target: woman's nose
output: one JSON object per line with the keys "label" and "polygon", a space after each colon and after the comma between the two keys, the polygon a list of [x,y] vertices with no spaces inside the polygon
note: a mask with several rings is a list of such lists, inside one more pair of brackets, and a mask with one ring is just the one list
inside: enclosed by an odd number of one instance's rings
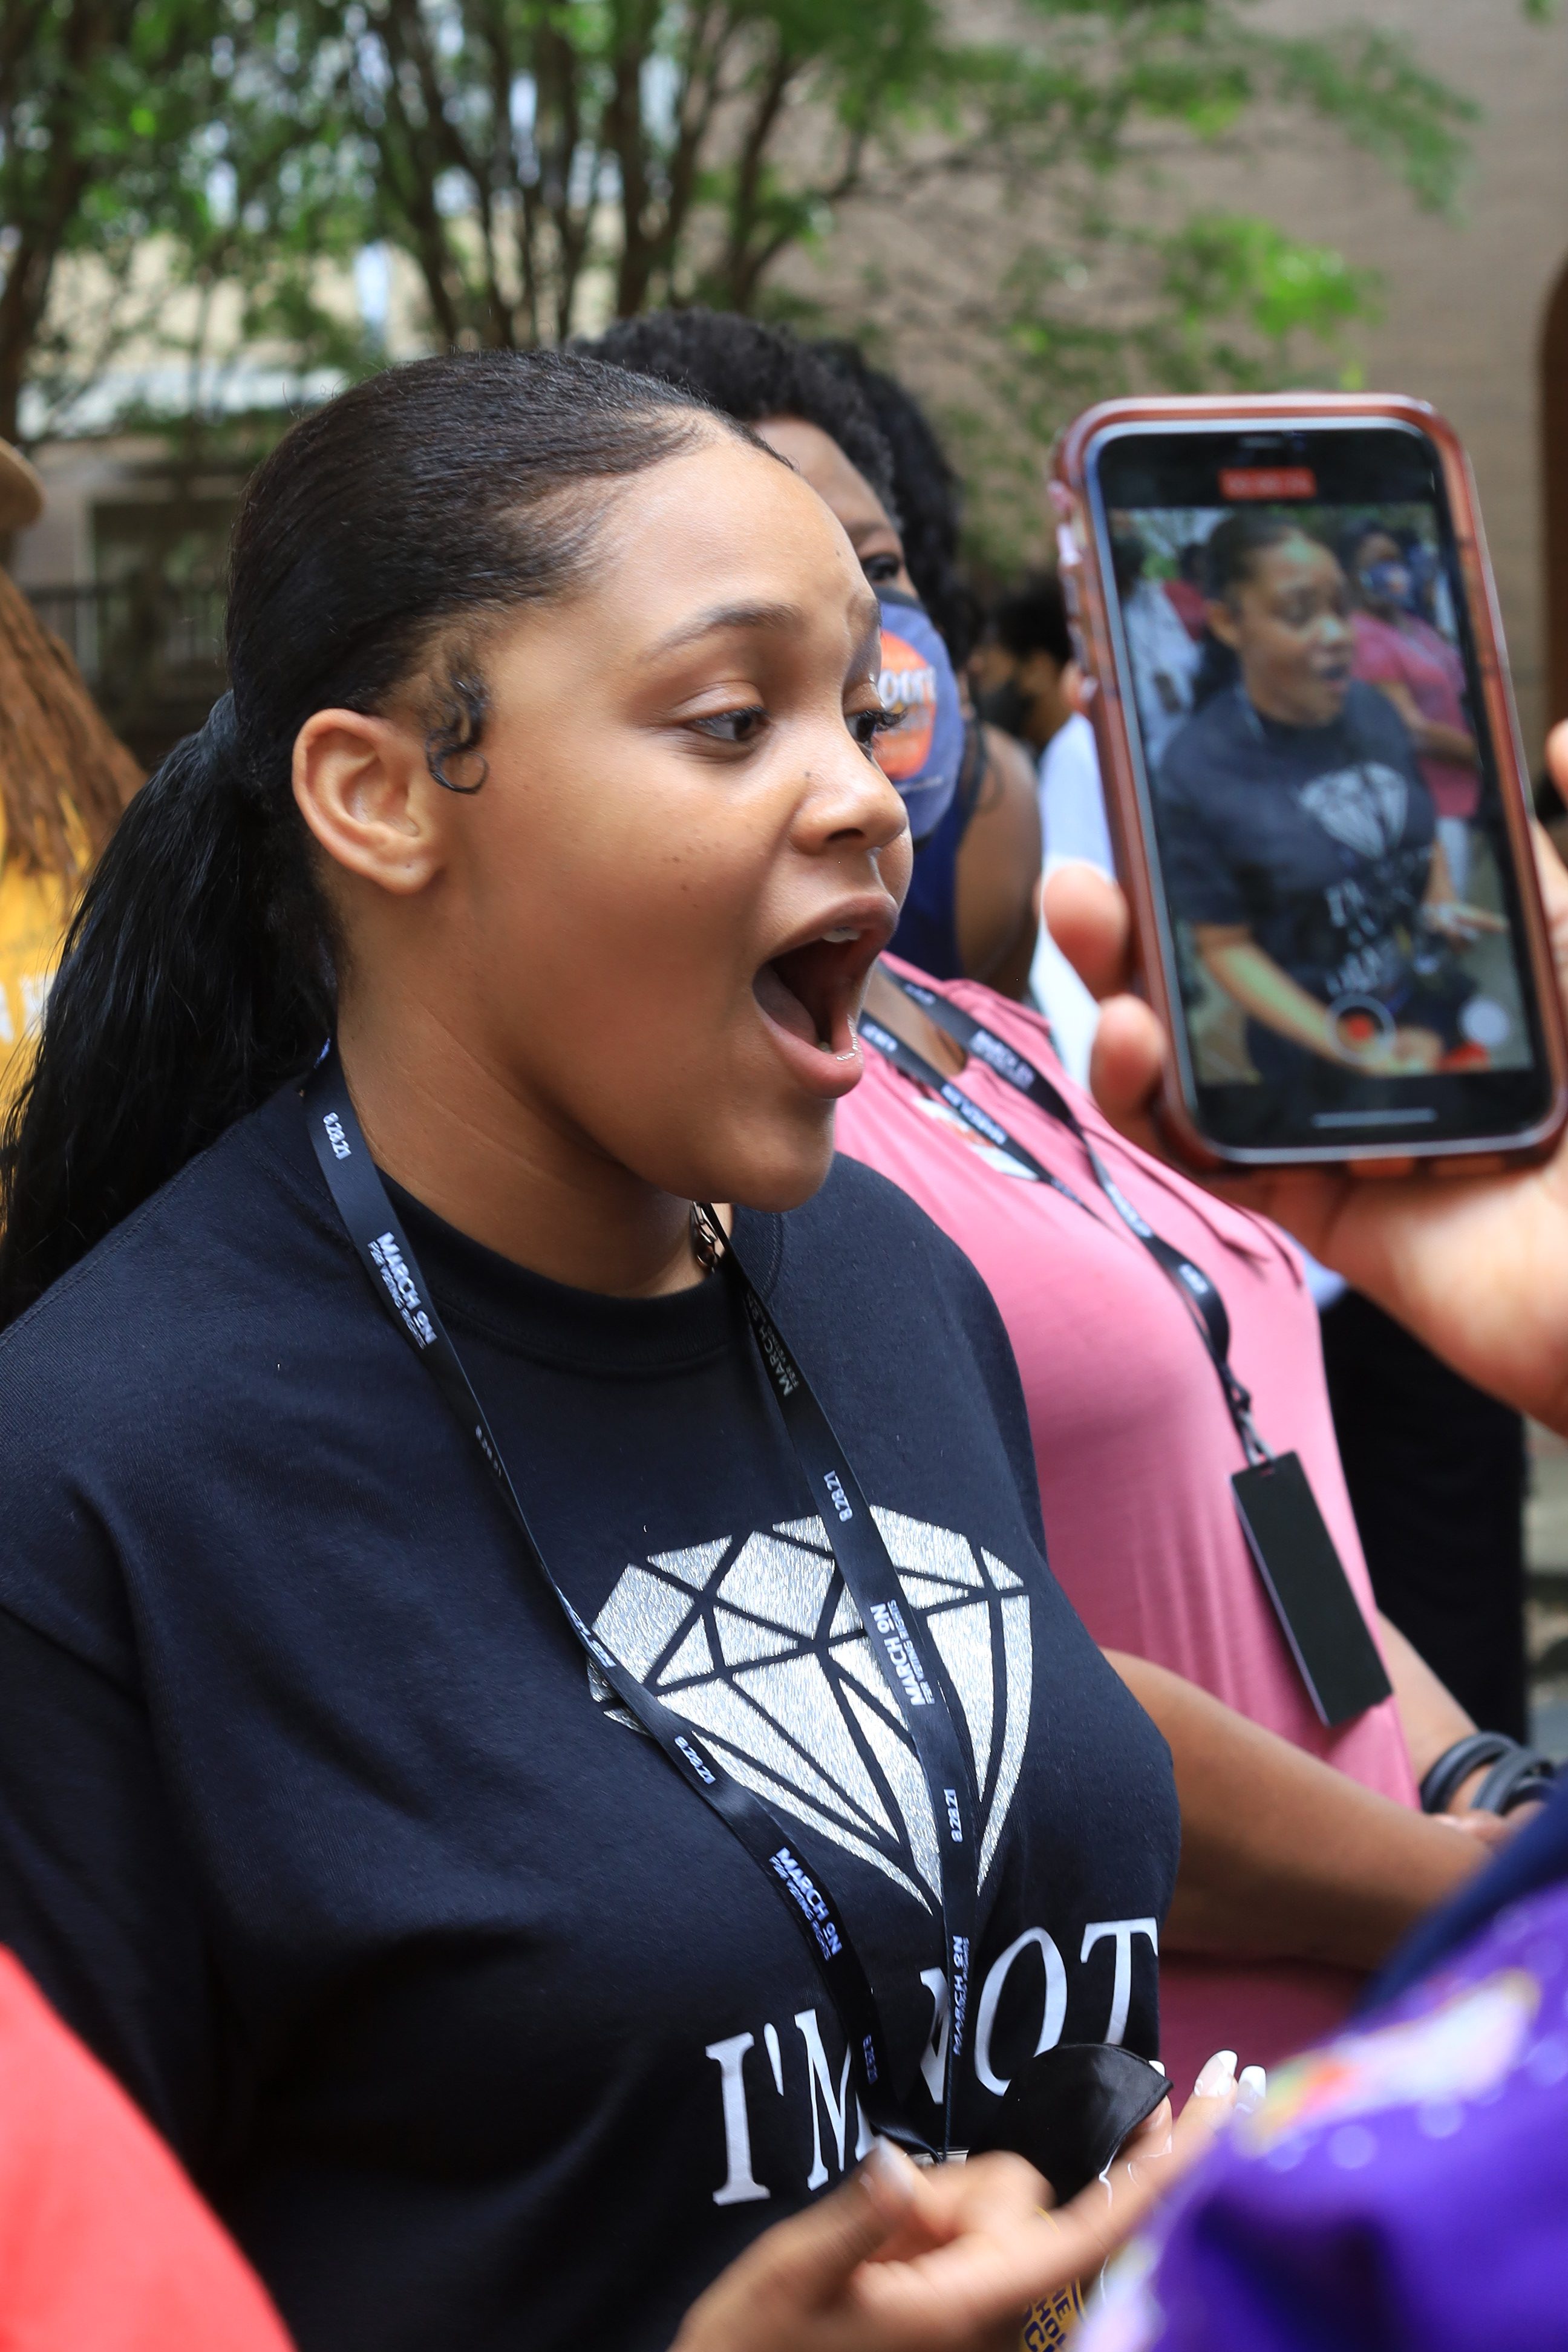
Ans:
{"label": "woman's nose", "polygon": [[802,810],[802,821],[816,845],[825,846],[831,841],[859,838],[874,853],[889,846],[905,829],[908,816],[901,795],[871,757],[847,738],[843,751],[835,745],[832,756],[812,773]]}

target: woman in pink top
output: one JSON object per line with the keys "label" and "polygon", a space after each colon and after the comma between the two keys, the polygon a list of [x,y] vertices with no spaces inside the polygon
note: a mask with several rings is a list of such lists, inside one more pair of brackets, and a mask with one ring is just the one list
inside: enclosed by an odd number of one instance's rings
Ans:
{"label": "woman in pink top", "polygon": [[1468,826],[1479,807],[1479,778],[1476,743],[1466,720],[1463,700],[1465,679],[1460,652],[1434,626],[1410,609],[1411,567],[1405,551],[1390,531],[1369,524],[1352,535],[1342,548],[1342,560],[1355,592],[1353,676],[1378,688],[1396,708],[1410,734],[1421,775],[1433,799],[1456,896],[1463,896],[1468,871]]}

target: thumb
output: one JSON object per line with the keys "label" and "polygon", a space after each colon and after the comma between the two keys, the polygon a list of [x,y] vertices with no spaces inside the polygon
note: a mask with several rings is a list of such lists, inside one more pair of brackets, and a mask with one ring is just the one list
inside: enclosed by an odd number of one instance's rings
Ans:
{"label": "thumb", "polygon": [[916,2168],[880,2142],[854,2179],[838,2190],[764,2232],[721,2274],[687,2314],[671,2352],[798,2352],[808,2319],[841,2301],[858,2267],[876,2255],[904,2223],[918,2194]]}
{"label": "thumb", "polygon": [[1127,900],[1118,886],[1092,866],[1073,860],[1052,869],[1043,886],[1043,912],[1052,937],[1097,1000],[1127,986],[1131,972],[1131,919]]}
{"label": "thumb", "polygon": [[769,2283],[791,2305],[808,2310],[832,2303],[842,2292],[856,2269],[877,2253],[906,2223],[917,2201],[921,2176],[908,2158],[888,2141],[876,2142],[858,2173],[842,2188],[766,2233],[752,2251],[756,2257],[766,2255]]}

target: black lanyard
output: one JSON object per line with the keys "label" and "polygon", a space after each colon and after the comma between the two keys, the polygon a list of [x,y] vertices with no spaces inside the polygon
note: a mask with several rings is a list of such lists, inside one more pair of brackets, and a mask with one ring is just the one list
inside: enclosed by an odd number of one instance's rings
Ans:
{"label": "black lanyard", "polygon": [[[493,1435],[370,1155],[333,1045],[302,1089],[311,1140],[336,1206],[378,1297],[430,1371],[459,1423],[470,1432],[532,1563],[605,1681],[692,1788],[714,1809],[766,1874],[805,1937],[844,2029],[866,2115],[879,2132],[922,2149],[930,2145],[900,2112],[876,1999],[839,1907],[816,1869],[809,1874],[767,1806],[730,1774],[704,1738],[626,1670],[582,1618],[550,1571]],[[976,1807],[952,1712],[908,1622],[902,1589],[874,1518],[829,1422],[740,1261],[709,1213],[706,1222],[736,1280],[790,1440],[819,1508],[840,1571],[924,1770],[940,1854],[949,2039],[944,2077],[942,2150],[952,2146],[954,2092],[964,2039],[971,1949],[978,1902]]]}
{"label": "black lanyard", "polygon": [[[1213,1362],[1249,1466],[1268,1464],[1272,1458],[1251,1421],[1251,1397],[1229,1366],[1229,1319],[1217,1285],[1184,1253],[1155,1232],[1124,1194],[1102,1161],[1071,1106],[1045,1075],[983,1024],[942,996],[881,966],[899,990],[957,1042],[1067,1129],[1080,1142],[1098,1184],[1124,1223],[1175,1286]],[[1086,1213],[1093,1214],[1079,1195],[950,1079],[905,1042],[863,1013],[858,1033],[905,1076],[936,1092],[965,1124]]]}

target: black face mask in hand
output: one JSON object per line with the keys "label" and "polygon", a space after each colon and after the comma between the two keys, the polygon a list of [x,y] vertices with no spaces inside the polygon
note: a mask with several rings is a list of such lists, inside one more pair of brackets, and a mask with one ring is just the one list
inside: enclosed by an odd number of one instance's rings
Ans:
{"label": "black face mask in hand", "polygon": [[1166,2077],[1148,2063],[1117,2045],[1095,2043],[1059,2045],[1027,2061],[1015,2075],[993,2125],[974,2152],[1002,2148],[1023,2156],[1050,2182],[1058,2204],[1067,2202],[1105,2169],[1129,2135],[1152,2114],[1169,2092]]}

